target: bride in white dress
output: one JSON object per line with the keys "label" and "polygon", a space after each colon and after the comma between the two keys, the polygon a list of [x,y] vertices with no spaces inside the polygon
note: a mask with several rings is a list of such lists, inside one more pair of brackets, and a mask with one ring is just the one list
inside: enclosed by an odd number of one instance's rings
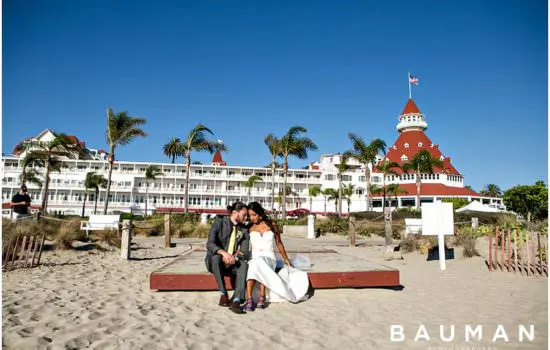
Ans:
{"label": "bride in white dress", "polygon": [[[291,264],[281,239],[280,234],[278,229],[267,216],[264,210],[259,203],[253,202],[248,205],[249,220],[252,224],[249,230],[250,240],[251,259],[248,263],[247,284],[247,301],[245,306],[245,310],[252,311],[256,308],[265,308],[266,298],[269,298],[270,302],[286,300],[295,303],[305,298],[309,285],[309,281],[306,273],[292,268]],[[275,246],[276,246],[286,266],[278,273],[275,272],[276,265]],[[254,286],[257,281],[259,283],[260,295],[258,303],[254,306],[253,295]]]}

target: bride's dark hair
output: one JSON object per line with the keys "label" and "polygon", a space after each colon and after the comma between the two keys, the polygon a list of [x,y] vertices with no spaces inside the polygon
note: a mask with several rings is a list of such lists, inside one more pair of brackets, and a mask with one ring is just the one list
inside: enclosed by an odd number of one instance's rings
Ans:
{"label": "bride's dark hair", "polygon": [[252,202],[248,204],[248,209],[252,210],[253,211],[258,215],[259,215],[262,221],[266,222],[266,223],[271,229],[274,233],[280,233],[278,226],[276,225],[266,213],[264,208],[262,207],[260,203],[256,202]]}

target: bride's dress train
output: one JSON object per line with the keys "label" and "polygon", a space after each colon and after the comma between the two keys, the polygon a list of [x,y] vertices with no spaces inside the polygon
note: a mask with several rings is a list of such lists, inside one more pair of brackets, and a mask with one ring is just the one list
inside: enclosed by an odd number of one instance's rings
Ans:
{"label": "bride's dress train", "polygon": [[[306,272],[298,270],[294,268],[286,266],[277,273],[275,271],[276,265],[274,232],[268,231],[262,234],[253,230],[250,234],[250,242],[252,255],[252,259],[248,262],[248,268],[247,279],[253,279],[266,286],[267,290],[266,296],[269,302],[289,301],[295,303],[307,298],[306,294],[309,287],[309,281]],[[254,289],[259,289],[257,284]]]}

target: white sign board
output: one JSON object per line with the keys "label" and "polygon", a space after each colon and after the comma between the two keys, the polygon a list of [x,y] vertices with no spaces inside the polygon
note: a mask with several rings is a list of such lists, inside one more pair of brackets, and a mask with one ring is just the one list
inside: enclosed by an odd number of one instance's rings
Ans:
{"label": "white sign board", "polygon": [[440,267],[442,271],[446,269],[445,258],[445,250],[444,235],[453,235],[454,231],[454,216],[452,203],[435,202],[437,203],[426,203],[422,204],[422,235],[438,235],[438,240]]}
{"label": "white sign board", "polygon": [[436,236],[440,234],[445,235],[454,235],[454,224],[453,207],[452,203],[446,203],[439,202],[435,203],[422,203],[422,235],[434,235]]}

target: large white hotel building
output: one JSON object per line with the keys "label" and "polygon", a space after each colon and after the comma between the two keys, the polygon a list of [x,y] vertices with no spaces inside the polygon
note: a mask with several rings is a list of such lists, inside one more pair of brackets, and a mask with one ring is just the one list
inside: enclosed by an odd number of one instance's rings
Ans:
{"label": "large white hotel building", "polygon": [[[271,208],[271,169],[263,167],[251,167],[225,164],[220,154],[216,153],[211,164],[191,164],[189,195],[189,208],[190,212],[213,213],[224,213],[227,205],[237,200],[260,202],[265,208]],[[497,207],[502,207],[502,199],[485,197],[464,186],[464,179],[451,163],[451,159],[442,154],[438,145],[433,144],[424,132],[427,128],[427,123],[412,99],[409,99],[399,118],[397,129],[399,135],[396,141],[380,159],[387,159],[402,164],[424,148],[444,163],[443,169],[435,168],[433,174],[421,174],[420,202],[431,202],[451,197],[475,200]],[[164,175],[150,182],[148,193],[148,212],[183,212],[184,206],[185,164],[116,161],[112,175],[111,198],[109,202],[109,212],[132,212],[140,215],[145,211],[146,191],[145,170],[151,164],[157,165]],[[87,149],[88,159],[64,159],[61,172],[52,172],[48,197],[48,211],[74,215],[81,213],[84,196],[84,180],[87,173],[92,171],[107,177],[108,165],[105,151]],[[302,208],[310,210],[309,187],[319,186],[323,189],[329,188],[338,189],[337,168],[341,158],[341,154],[324,154],[319,161],[310,163],[308,169],[289,169],[287,184],[294,193],[287,198],[287,211]],[[9,203],[20,187],[21,161],[25,153],[16,147],[11,155],[2,157],[2,196],[4,215],[9,209]],[[392,196],[391,205],[395,207],[414,207],[416,203],[416,180],[414,174],[388,175],[385,180],[375,167],[371,176],[372,184],[377,185],[397,183],[406,191],[396,198]],[[351,161],[352,169],[343,174],[344,185],[353,184],[354,190],[349,208],[346,200],[343,200],[343,213],[366,210],[364,167]],[[313,213],[336,212],[335,201],[326,201],[322,194],[311,199]],[[39,187],[27,183],[34,209],[38,209],[43,193]],[[53,138],[51,130],[45,130],[28,141],[47,141]],[[275,194],[283,188],[282,169],[277,169],[275,176]],[[261,180],[254,185],[248,197],[249,189],[242,185],[252,175],[260,176]],[[382,195],[375,195],[372,199],[374,210],[382,211]],[[94,192],[90,192],[86,207],[86,216],[93,212]],[[105,188],[99,194],[98,213],[103,210]],[[35,168],[43,174],[45,168]],[[72,137],[74,142],[84,143]]]}

